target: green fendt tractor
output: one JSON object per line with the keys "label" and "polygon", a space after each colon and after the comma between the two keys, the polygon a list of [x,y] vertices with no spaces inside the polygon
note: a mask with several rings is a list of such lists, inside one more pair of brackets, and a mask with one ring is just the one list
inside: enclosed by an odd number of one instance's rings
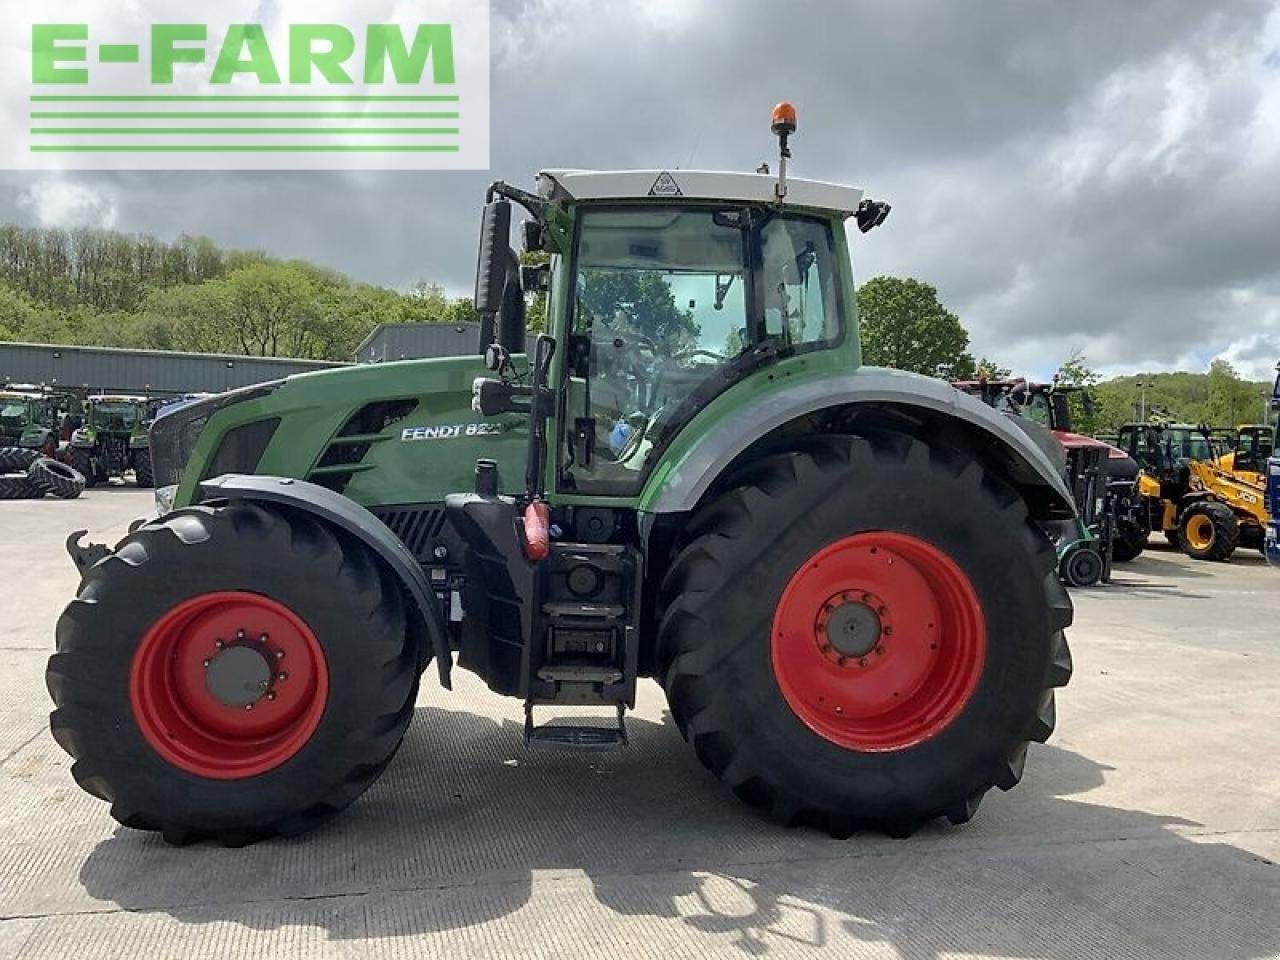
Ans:
{"label": "green fendt tractor", "polygon": [[142,397],[122,396],[95,396],[86,401],[78,423],[71,435],[69,463],[85,477],[88,486],[104,483],[113,477],[120,477],[133,470],[138,487],[152,487],[153,475],[146,425],[148,399]]}
{"label": "green fendt tractor", "polygon": [[[813,824],[840,836],[862,827],[904,836],[933,817],[966,822],[987,790],[1019,782],[1029,741],[1045,741],[1054,727],[1054,692],[1072,673],[1064,632],[1073,614],[1041,524],[1075,515],[1045,428],[1004,416],[938,380],[862,366],[845,221],[868,232],[890,209],[845,186],[785,178],[794,113],[783,104],[774,114],[783,155],[779,173],[544,171],[533,194],[497,181],[484,208],[477,286],[485,356],[407,361],[301,375],[170,408],[153,423],[151,442],[163,515],[136,528],[112,550],[68,542],[84,581],[60,620],[48,673],[54,737],[74,757],[73,776],[129,827],[161,831],[174,843],[208,836],[229,844],[308,830],[347,806],[383,772],[405,734],[427,666],[447,689],[454,666],[477,673],[494,692],[523,700],[529,745],[606,749],[627,744],[625,717],[641,678],[656,679],[696,757],[739,796],[781,822]],[[549,287],[547,333],[525,357],[524,291]],[[521,269],[509,239],[513,202],[528,210],[524,246],[550,253],[550,267]],[[534,722],[567,705],[600,707],[605,727]]]}

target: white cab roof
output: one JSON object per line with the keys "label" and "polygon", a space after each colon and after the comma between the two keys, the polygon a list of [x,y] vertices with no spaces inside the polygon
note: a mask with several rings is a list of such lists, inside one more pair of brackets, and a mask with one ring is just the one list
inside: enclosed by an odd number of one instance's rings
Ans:
{"label": "white cab roof", "polygon": [[[549,199],[560,191],[576,200],[668,200],[679,197],[758,203],[774,202],[777,177],[773,174],[696,170],[652,170],[597,171],[581,170],[549,170],[541,172],[538,179],[539,193]],[[863,194],[860,189],[837,184],[788,177],[785,204],[839,212],[848,217],[855,212]]]}

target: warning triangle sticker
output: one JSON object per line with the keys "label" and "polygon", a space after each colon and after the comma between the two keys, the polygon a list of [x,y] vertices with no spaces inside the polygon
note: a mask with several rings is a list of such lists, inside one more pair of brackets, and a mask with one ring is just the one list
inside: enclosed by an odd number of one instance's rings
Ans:
{"label": "warning triangle sticker", "polygon": [[654,182],[649,192],[649,196],[681,196],[682,193],[678,185],[669,172],[663,171]]}

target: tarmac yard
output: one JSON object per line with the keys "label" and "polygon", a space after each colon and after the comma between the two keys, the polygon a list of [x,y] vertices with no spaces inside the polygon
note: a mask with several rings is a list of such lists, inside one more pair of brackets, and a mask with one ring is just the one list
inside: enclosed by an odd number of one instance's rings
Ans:
{"label": "tarmac yard", "polygon": [[842,842],[810,830],[776,828],[737,801],[699,766],[667,716],[659,687],[644,682],[627,749],[609,753],[529,752],[521,744],[522,704],[490,694],[476,678],[457,670],[452,694],[427,675],[407,740],[382,780],[330,825],[305,837],[235,849],[167,846],[157,835],[125,830],[71,780],[68,758],[48,734],[44,670],[57,618],[79,579],[62,546],[68,531],[89,527],[92,540],[115,543],[132,519],[151,511],[151,492],[116,486],[89,490],[80,501],[0,502],[0,958],[47,958],[610,957],[962,957],[1273,958],[1280,954],[1280,577],[1255,551],[1240,551],[1230,565],[1194,562],[1157,539],[1138,562],[1117,567],[1115,584],[1075,593],[1073,682],[1058,696],[1058,730],[1048,746],[1033,745],[1020,788],[990,794],[973,822],[961,828],[933,825],[905,841],[860,834]]}

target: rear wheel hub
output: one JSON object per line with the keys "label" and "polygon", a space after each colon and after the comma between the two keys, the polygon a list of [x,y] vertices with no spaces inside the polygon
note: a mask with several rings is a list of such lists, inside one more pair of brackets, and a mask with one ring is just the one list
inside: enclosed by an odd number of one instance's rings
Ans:
{"label": "rear wheel hub", "polygon": [[904,749],[937,735],[951,723],[969,701],[981,676],[986,650],[985,617],[971,581],[947,554],[923,540],[899,533],[869,532],[846,537],[824,548],[803,564],[784,589],[774,616],[771,646],[773,669],[783,697],[800,720],[828,741],[852,750],[871,752]]}

